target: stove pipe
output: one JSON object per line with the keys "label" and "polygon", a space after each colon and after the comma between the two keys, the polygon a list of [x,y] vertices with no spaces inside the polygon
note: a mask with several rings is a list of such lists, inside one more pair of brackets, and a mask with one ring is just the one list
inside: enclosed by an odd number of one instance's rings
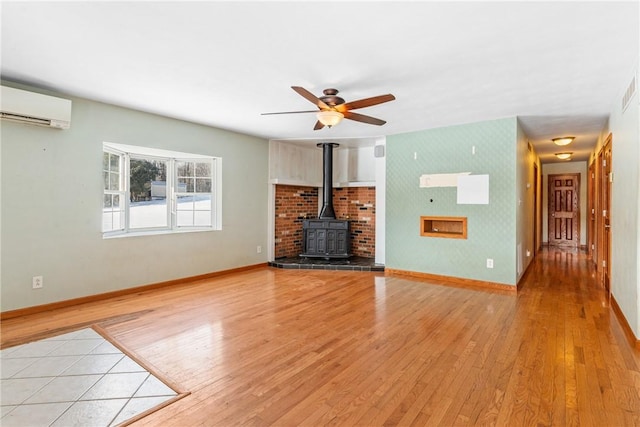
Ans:
{"label": "stove pipe", "polygon": [[336,217],[333,206],[333,195],[332,191],[333,185],[332,180],[333,152],[333,148],[340,145],[336,143],[319,143],[316,147],[322,147],[323,151],[323,204],[319,216],[320,219],[336,219]]}

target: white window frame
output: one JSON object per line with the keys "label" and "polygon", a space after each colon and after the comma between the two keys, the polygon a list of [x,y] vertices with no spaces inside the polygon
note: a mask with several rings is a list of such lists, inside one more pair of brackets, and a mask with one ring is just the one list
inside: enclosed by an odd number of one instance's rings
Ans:
{"label": "white window frame", "polygon": [[[178,174],[178,167],[174,164],[178,162],[200,163],[204,163],[201,159],[187,158],[174,158],[172,167],[172,180],[173,184],[172,189],[172,211],[175,216],[175,228],[192,228],[195,226],[190,226],[178,225],[177,217],[178,207],[178,197],[183,196],[188,196],[200,194],[210,194],[208,193],[200,193],[196,191],[197,188],[197,175],[193,177],[196,179],[194,182],[194,190],[192,193],[186,192],[180,192],[177,183],[179,179]],[[219,178],[217,174],[217,162],[215,160],[210,163],[211,171],[211,208],[212,212],[216,212],[216,207],[219,206],[220,201],[216,197],[215,184]],[[214,214],[211,219],[212,227],[214,226],[215,216]],[[194,215],[197,210],[193,210]]]}
{"label": "white window frame", "polygon": [[[118,195],[120,198],[121,211],[125,211],[121,215],[122,218],[120,219],[121,229],[107,231],[110,233],[121,233],[124,229],[126,227],[127,193],[125,189],[124,179],[125,175],[125,160],[121,152],[112,149],[108,147],[104,147],[102,152],[120,157],[118,175],[119,173],[119,186],[118,190],[106,189],[103,188],[103,215],[104,213],[104,195]],[[107,172],[110,174],[110,168]],[[113,209],[111,213],[113,216]],[[110,161],[109,163],[109,169],[110,167]]]}
{"label": "white window frame", "polygon": [[[117,230],[103,231],[103,238],[150,235],[159,234],[210,231],[217,231],[222,229],[222,159],[217,157],[122,144],[103,142],[103,151],[121,156],[121,189],[119,193],[124,199],[124,228]],[[130,228],[130,158],[167,161],[166,182],[167,186],[166,193],[168,226],[164,227]],[[177,226],[177,197],[180,193],[176,191],[177,174],[175,161],[200,162],[211,162],[211,226]],[[103,196],[110,190],[103,190]]]}
{"label": "white window frame", "polygon": [[[173,184],[171,175],[172,159],[155,155],[153,156],[136,153],[124,152],[125,164],[125,174],[124,179],[126,191],[125,219],[126,229],[128,233],[137,233],[170,231],[172,228],[171,208],[172,202],[172,193],[169,191]],[[130,185],[131,177],[131,159],[138,160],[149,160],[162,161],[167,163],[166,170],[167,175],[166,182],[167,189],[166,196],[166,216],[167,226],[145,227],[131,227],[131,212],[130,208],[131,200],[131,189]]]}

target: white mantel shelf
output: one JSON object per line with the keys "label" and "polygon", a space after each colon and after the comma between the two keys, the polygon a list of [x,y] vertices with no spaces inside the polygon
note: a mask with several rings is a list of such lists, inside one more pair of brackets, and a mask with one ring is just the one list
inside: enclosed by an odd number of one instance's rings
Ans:
{"label": "white mantel shelf", "polygon": [[[315,187],[322,188],[322,182],[314,183],[294,180],[284,179],[272,179],[268,181],[270,184],[279,185],[289,185],[300,186]],[[333,183],[333,188],[361,187],[375,187],[376,183],[373,181],[363,181],[359,182],[345,182]]]}

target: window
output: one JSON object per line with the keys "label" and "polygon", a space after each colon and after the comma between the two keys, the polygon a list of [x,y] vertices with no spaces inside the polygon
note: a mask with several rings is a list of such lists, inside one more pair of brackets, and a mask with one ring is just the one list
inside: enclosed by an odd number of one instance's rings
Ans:
{"label": "window", "polygon": [[122,156],[113,152],[103,151],[103,177],[104,187],[103,210],[103,231],[107,231],[122,230],[124,226],[124,203],[125,193],[123,190],[123,160]]}
{"label": "window", "polygon": [[103,210],[103,235],[106,237],[123,235],[220,229],[221,173],[221,158],[112,143],[103,143],[103,179],[104,183]]}
{"label": "window", "polygon": [[129,159],[129,229],[164,228],[168,227],[170,223],[170,204],[167,199],[167,194],[171,194],[167,189],[167,171],[170,160],[146,157],[130,154]]}
{"label": "window", "polygon": [[211,164],[208,162],[181,160],[176,162],[177,181],[178,183],[176,190],[177,202],[177,226],[211,226],[211,215],[209,214],[212,204],[211,191],[212,187]]}

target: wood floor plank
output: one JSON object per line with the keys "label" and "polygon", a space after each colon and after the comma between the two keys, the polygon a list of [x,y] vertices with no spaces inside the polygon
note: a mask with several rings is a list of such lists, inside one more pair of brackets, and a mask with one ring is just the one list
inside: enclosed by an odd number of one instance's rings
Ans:
{"label": "wood floor plank", "polygon": [[453,286],[424,279],[358,272],[274,269],[266,267],[155,289],[3,321],[0,327],[2,348],[96,324],[116,340],[190,395],[132,424],[136,426],[265,426],[444,425],[627,426],[640,425],[640,351],[630,345],[589,262],[583,253],[547,250],[536,255],[518,295]]}

